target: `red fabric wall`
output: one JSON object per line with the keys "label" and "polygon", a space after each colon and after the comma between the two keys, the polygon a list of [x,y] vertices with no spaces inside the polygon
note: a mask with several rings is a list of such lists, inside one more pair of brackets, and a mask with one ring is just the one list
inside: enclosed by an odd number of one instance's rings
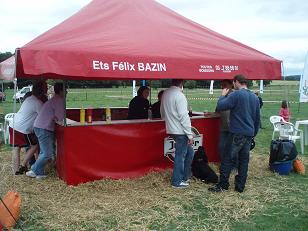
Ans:
{"label": "red fabric wall", "polygon": [[[103,178],[111,178],[115,179],[139,177],[151,171],[156,171],[172,167],[172,163],[164,156],[164,138],[168,136],[165,133],[165,125],[164,121],[146,122],[142,123],[116,124],[105,125],[81,126],[71,126],[67,127],[57,126],[57,169],[60,178],[70,185],[74,185]],[[219,161],[218,156],[219,118],[205,118],[200,119],[192,119],[192,124],[203,136],[203,145],[211,162],[215,162]]]}

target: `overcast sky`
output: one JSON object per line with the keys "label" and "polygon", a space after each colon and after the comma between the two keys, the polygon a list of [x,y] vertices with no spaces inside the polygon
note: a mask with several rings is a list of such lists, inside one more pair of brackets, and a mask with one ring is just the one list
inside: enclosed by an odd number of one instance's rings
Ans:
{"label": "overcast sky", "polygon": [[[308,0],[302,0],[204,0],[157,0],[161,3],[186,17],[215,31],[254,48],[284,62],[284,67],[285,75],[296,74],[302,74],[303,70],[305,57],[308,51]],[[42,33],[58,24],[76,12],[81,8],[90,2],[90,0],[0,0],[0,52],[14,52],[15,48],[23,46]]]}

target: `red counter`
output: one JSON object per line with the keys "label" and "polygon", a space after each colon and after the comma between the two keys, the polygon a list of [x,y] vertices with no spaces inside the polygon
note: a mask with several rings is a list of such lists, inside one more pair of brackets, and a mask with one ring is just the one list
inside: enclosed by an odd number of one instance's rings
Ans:
{"label": "red counter", "polygon": [[[56,129],[57,153],[57,169],[59,177],[65,181],[68,185],[76,185],[80,183],[106,178],[118,179],[139,177],[151,171],[157,171],[172,167],[172,163],[164,155],[164,138],[166,138],[165,123],[161,120],[114,120],[122,109],[112,109],[112,121],[110,125],[103,121],[99,121],[104,113],[103,109],[95,109],[93,112],[93,123],[80,125],[77,121],[66,126],[58,125]],[[192,118],[192,126],[196,128],[203,137],[203,143],[210,162],[215,162],[219,161],[218,156],[219,118],[216,114],[205,116],[201,115]],[[78,121],[79,109],[67,109],[67,118]]]}

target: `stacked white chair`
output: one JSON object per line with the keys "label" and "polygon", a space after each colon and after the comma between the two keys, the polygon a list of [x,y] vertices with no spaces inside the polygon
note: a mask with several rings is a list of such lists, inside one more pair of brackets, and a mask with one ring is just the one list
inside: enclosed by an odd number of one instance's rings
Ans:
{"label": "stacked white chair", "polygon": [[274,115],[276,116],[271,116],[270,118],[270,122],[271,122],[274,128],[272,135],[272,140],[274,140],[275,134],[275,133],[279,133],[279,129],[275,127],[275,123],[280,122],[286,122],[283,117],[279,116],[278,116]]}
{"label": "stacked white chair", "polygon": [[290,140],[294,142],[295,144],[296,140],[300,140],[301,152],[303,155],[304,153],[304,144],[303,135],[303,131],[295,128],[295,127],[292,123],[286,122],[277,122],[274,124],[275,128],[279,131],[279,139],[288,140]]}
{"label": "stacked white chair", "polygon": [[15,113],[9,113],[5,115],[4,120],[4,125],[3,129],[4,139],[5,144],[8,144],[10,142],[9,129],[9,125],[10,121],[12,121],[14,117]]}

